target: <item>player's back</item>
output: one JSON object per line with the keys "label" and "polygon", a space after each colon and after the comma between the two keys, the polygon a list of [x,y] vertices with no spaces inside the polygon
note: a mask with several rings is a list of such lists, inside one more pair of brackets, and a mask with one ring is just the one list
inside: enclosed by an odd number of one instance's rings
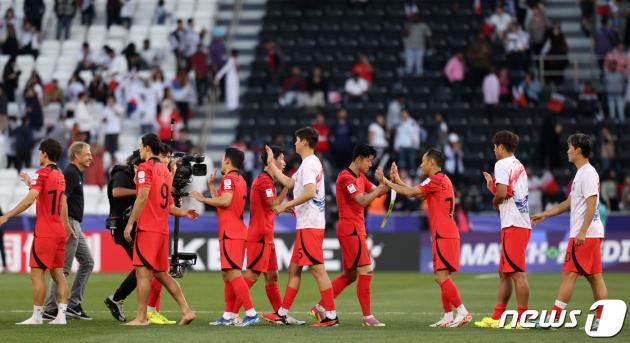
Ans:
{"label": "player's back", "polygon": [[66,234],[61,215],[66,185],[65,178],[63,174],[56,165],[52,164],[37,171],[35,176],[31,182],[31,188],[40,191],[36,201],[36,221],[34,233],[36,237],[65,237]]}
{"label": "player's back", "polygon": [[138,230],[156,232],[168,235],[169,231],[168,224],[169,209],[173,202],[171,195],[171,186],[170,173],[165,165],[156,158],[153,158],[139,165],[137,175],[137,181],[136,183],[138,188],[149,188],[149,194],[147,200],[138,220]]}
{"label": "player's back", "polygon": [[501,227],[504,228],[512,226],[531,229],[531,224],[529,216],[528,193],[528,178],[525,168],[520,161],[513,156],[496,161],[495,168],[495,175],[496,183],[505,185],[513,192],[499,205],[499,209],[501,220]]}
{"label": "player's back", "polygon": [[217,207],[219,227],[219,238],[240,239],[245,240],[247,237],[247,229],[243,220],[243,215],[246,203],[247,193],[247,185],[245,180],[241,174],[237,171],[233,170],[222,177],[218,193],[219,196],[226,192],[232,193],[232,199],[230,205],[226,207]]}
{"label": "player's back", "polygon": [[459,232],[456,224],[454,220],[455,198],[453,186],[449,177],[441,171],[439,173],[429,176],[419,187],[425,195],[428,207],[428,213],[430,229],[433,234],[443,238],[459,238]]}
{"label": "player's back", "polygon": [[248,234],[248,241],[258,241],[261,237],[265,237],[265,242],[269,243],[273,243],[273,234],[275,213],[267,201],[276,199],[276,191],[272,177],[264,171],[256,177],[252,184],[250,192],[250,220]]}

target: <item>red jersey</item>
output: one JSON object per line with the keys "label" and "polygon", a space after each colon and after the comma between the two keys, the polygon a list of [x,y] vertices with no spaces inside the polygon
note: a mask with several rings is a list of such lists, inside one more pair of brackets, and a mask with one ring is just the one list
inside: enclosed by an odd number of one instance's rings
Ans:
{"label": "red jersey", "polygon": [[152,158],[145,162],[139,165],[136,177],[136,183],[137,189],[146,188],[150,189],[148,197],[139,217],[137,226],[139,231],[148,231],[160,233],[167,235],[169,234],[168,218],[169,214],[169,209],[173,202],[171,194],[171,184],[170,173],[166,166],[156,158]]}
{"label": "red jersey", "polygon": [[218,197],[224,193],[228,192],[233,194],[231,202],[228,207],[217,207],[219,230],[219,239],[227,239],[247,240],[247,229],[243,220],[243,215],[246,202],[247,192],[247,185],[245,179],[235,170],[228,173],[222,177],[220,186],[218,192]]}
{"label": "red jersey", "polygon": [[459,238],[459,232],[456,224],[453,218],[455,202],[455,198],[452,184],[448,176],[441,172],[430,176],[417,186],[426,197],[428,203],[429,219],[429,225],[433,236],[438,236],[441,238]]}
{"label": "red jersey", "polygon": [[247,240],[251,242],[257,242],[264,238],[264,243],[273,243],[274,237],[274,222],[275,214],[268,202],[273,201],[276,197],[276,188],[272,178],[267,172],[263,171],[254,181],[251,187],[250,196],[250,221]]}
{"label": "red jersey", "polygon": [[337,236],[348,236],[353,234],[366,235],[364,216],[364,208],[354,200],[359,195],[368,192],[374,188],[372,184],[362,173],[358,176],[350,169],[346,167],[338,176],[336,183],[336,198],[339,217],[337,232]]}
{"label": "red jersey", "polygon": [[66,185],[64,175],[55,164],[51,164],[39,170],[38,170],[31,181],[30,190],[37,190],[39,193],[36,200],[36,220],[34,232],[35,237],[66,237],[66,231],[61,216],[63,202]]}

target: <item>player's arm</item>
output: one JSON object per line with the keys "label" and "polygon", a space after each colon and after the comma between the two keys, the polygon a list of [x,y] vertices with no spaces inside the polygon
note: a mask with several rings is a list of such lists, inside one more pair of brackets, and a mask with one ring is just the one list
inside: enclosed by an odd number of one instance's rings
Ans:
{"label": "player's arm", "polygon": [[393,182],[387,179],[388,178],[383,178],[384,184],[398,193],[404,196],[411,197],[415,197],[420,199],[424,199],[425,195],[419,188],[405,185],[401,185]]}
{"label": "player's arm", "polygon": [[169,207],[169,214],[174,216],[177,217],[186,217],[189,219],[194,220],[198,218],[199,214],[193,209],[186,210],[176,207],[174,204]]}
{"label": "player's arm", "polygon": [[556,216],[570,210],[570,198],[567,198],[566,200],[550,209],[541,213],[535,214],[531,219],[533,225],[536,225],[546,219],[546,218]]}
{"label": "player's arm", "polygon": [[137,196],[125,230],[124,235],[127,241],[131,242],[131,232],[133,228],[133,225],[137,220],[142,210],[145,206],[149,195],[150,189],[148,186],[139,188]]}
{"label": "player's arm", "polygon": [[389,188],[386,184],[381,184],[378,186],[373,186],[370,192],[365,193],[357,195],[353,200],[363,207],[369,206],[373,200],[385,193],[386,193]]}
{"label": "player's arm", "polygon": [[286,197],[288,193],[289,188],[288,187],[284,187],[280,194],[273,199],[269,199],[267,202],[268,205],[273,208],[274,207],[282,203]]}
{"label": "player's arm", "polygon": [[307,202],[312,199],[316,196],[316,185],[313,183],[309,183],[304,186],[304,190],[301,194],[292,200],[284,204],[277,205],[274,209],[274,213],[278,214]]}
{"label": "player's arm", "polygon": [[0,216],[0,226],[6,223],[10,219],[18,215],[28,209],[35,201],[39,195],[39,191],[35,189],[31,189],[23,199],[12,209],[2,216]]}
{"label": "player's arm", "polygon": [[112,194],[113,198],[135,197],[137,193],[135,189],[133,189],[122,187],[117,187],[112,189]]}
{"label": "player's arm", "polygon": [[284,174],[273,162],[273,151],[269,146],[265,146],[267,154],[267,165],[270,169],[271,175],[277,180],[286,188],[290,189],[294,187],[295,181],[290,177]]}
{"label": "player's arm", "polygon": [[218,192],[216,190],[215,184],[215,180],[217,172],[217,171],[216,167],[211,174],[209,179],[208,180],[208,187],[210,194],[211,198],[214,198],[218,196]]}
{"label": "player's arm", "polygon": [[68,208],[67,203],[67,197],[64,196],[64,198],[62,204],[62,209],[61,214],[62,222],[66,231],[67,236],[68,238],[72,236],[76,239],[76,235],[69,222]]}
{"label": "player's arm", "polygon": [[493,205],[496,209],[507,197],[507,185],[499,183],[497,183],[496,186],[496,191],[494,194],[493,203]]}
{"label": "player's arm", "polygon": [[190,195],[192,198],[207,205],[215,207],[228,207],[231,203],[233,196],[232,192],[225,192],[220,196],[216,196],[211,198],[207,198],[202,195],[198,192],[191,192]]}
{"label": "player's arm", "polygon": [[483,175],[486,181],[486,187],[494,196],[495,192],[493,185],[493,178],[491,174],[487,172],[483,172]]}
{"label": "player's arm", "polygon": [[587,232],[593,220],[595,214],[597,201],[597,195],[593,195],[586,198],[586,203],[587,207],[585,212],[584,219],[582,225],[578,234],[574,240],[576,245],[582,245],[585,241]]}

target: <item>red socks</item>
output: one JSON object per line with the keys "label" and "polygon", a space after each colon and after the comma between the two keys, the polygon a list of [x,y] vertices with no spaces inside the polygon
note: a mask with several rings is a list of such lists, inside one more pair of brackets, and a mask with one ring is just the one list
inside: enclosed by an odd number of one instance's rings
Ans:
{"label": "red socks", "polygon": [[368,316],[372,314],[371,307],[371,291],[370,286],[372,278],[372,275],[358,275],[357,291],[357,295],[362,310],[363,316]]}
{"label": "red socks", "polygon": [[521,318],[523,313],[524,312],[528,310],[528,307],[526,306],[518,306],[517,309],[519,322]]}
{"label": "red socks", "polygon": [[498,303],[495,307],[492,315],[492,319],[497,320],[498,320],[502,317],[501,316],[506,309],[507,305],[508,304],[502,304]]}
{"label": "red socks", "polygon": [[443,294],[454,307],[459,307],[462,303],[458,290],[456,286],[450,278],[449,278],[440,285]]}
{"label": "red socks", "polygon": [[288,286],[287,286],[282,304],[282,308],[287,309],[285,310],[290,310],[291,307],[297,295],[298,291],[299,290]]}
{"label": "red socks", "polygon": [[333,280],[332,285],[332,287],[334,291],[334,298],[336,298],[347,286],[351,284],[351,282],[342,274]]}
{"label": "red socks", "polygon": [[282,298],[277,283],[266,284],[265,288],[267,296],[273,308],[274,312],[277,312],[278,310],[282,305]]}
{"label": "red socks", "polygon": [[224,296],[226,305],[225,308],[224,312],[232,312],[233,310],[234,304],[236,300],[236,296],[230,282],[226,281],[224,281]]}
{"label": "red socks", "polygon": [[158,313],[160,311],[161,295],[162,285],[154,276],[151,280],[151,291],[148,300],[147,305],[150,307],[154,307]]}
{"label": "red socks", "polygon": [[254,307],[250,292],[249,293],[249,288],[247,284],[242,276],[239,276],[229,281],[229,283],[233,289],[237,299],[238,299],[242,302],[243,306],[246,310],[250,310]]}
{"label": "red socks", "polygon": [[596,319],[600,319],[603,311],[603,306],[598,306],[596,310]]}
{"label": "red socks", "polygon": [[320,292],[322,301],[321,299],[320,305],[327,311],[333,311],[337,309],[335,309],[334,296],[334,292],[333,288],[328,288],[328,289],[321,291]]}
{"label": "red socks", "polygon": [[[231,312],[235,313],[239,313],[239,311],[243,303],[240,299],[240,298],[237,297],[236,301],[235,301],[233,309]],[[242,277],[244,280],[249,289],[251,289],[251,288],[255,282],[255,281],[245,277]]]}
{"label": "red socks", "polygon": [[452,312],[452,306],[444,291],[441,292],[441,297],[444,313],[447,313]]}
{"label": "red socks", "polygon": [[565,309],[563,309],[558,306],[554,305],[552,309],[552,311],[556,311],[555,318],[555,319],[559,319],[561,315],[561,312]]}

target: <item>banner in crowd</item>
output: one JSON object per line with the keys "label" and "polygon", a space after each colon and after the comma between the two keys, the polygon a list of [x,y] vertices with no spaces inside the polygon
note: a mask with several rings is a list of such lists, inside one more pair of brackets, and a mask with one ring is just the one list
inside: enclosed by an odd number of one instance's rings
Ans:
{"label": "banner in crowd", "polygon": [[[367,242],[370,253],[376,268],[380,270],[396,270],[417,271],[419,258],[418,239],[418,233],[377,233],[368,235]],[[128,272],[132,268],[130,260],[122,248],[114,243],[110,233],[106,231],[87,231],[85,234],[87,243],[94,257],[94,272]],[[192,267],[192,271],[220,271],[219,241],[216,233],[183,233],[179,242],[179,252],[196,252],[198,256],[197,264]],[[7,268],[9,272],[25,272],[29,271],[28,265],[33,234],[25,232],[6,232],[4,236],[5,248],[7,256]],[[331,234],[326,236],[323,244],[325,265],[328,271],[342,271],[341,253],[339,243],[335,235]],[[295,238],[295,234],[276,234],[275,245],[280,270],[286,270],[290,262]],[[74,271],[78,267],[75,260]]]}

